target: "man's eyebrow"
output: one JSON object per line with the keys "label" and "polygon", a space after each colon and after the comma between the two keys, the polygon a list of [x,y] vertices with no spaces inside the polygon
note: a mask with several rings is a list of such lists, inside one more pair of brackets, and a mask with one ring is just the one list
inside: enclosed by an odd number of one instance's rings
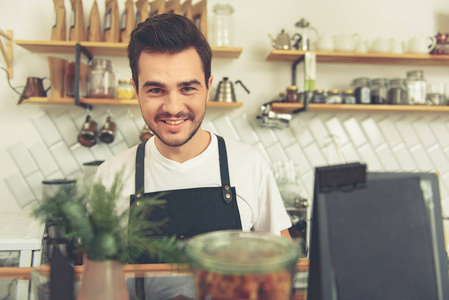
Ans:
{"label": "man's eyebrow", "polygon": [[143,84],[142,88],[151,87],[149,86],[154,86],[164,88],[167,86],[163,83],[154,81],[147,81]]}
{"label": "man's eyebrow", "polygon": [[200,82],[201,81],[199,81],[195,79],[192,80],[178,83],[177,86],[179,87],[183,87],[195,85],[198,86],[202,86]]}

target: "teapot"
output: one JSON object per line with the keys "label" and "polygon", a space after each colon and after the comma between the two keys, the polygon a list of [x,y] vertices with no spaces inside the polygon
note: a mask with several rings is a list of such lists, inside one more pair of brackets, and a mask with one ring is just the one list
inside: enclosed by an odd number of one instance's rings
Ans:
{"label": "teapot", "polygon": [[301,39],[302,38],[300,34],[295,34],[291,39],[288,33],[287,34],[283,28],[280,34],[279,32],[275,40],[269,33],[268,35],[271,40],[271,44],[274,49],[289,50],[293,47],[291,45],[292,41],[295,45],[298,44]]}
{"label": "teapot", "polygon": [[403,41],[403,48],[405,53],[416,54],[429,54],[435,47],[437,42],[436,38],[432,36],[428,37],[422,37],[414,36],[407,42]]}
{"label": "teapot", "polygon": [[296,21],[295,26],[299,28],[300,32],[299,33],[300,39],[295,43],[294,48],[295,48],[302,51],[306,51],[310,50],[310,42],[311,44],[310,34],[313,30],[315,33],[315,39],[318,35],[318,31],[313,27],[311,27],[309,22],[303,18],[302,18],[297,22]]}
{"label": "teapot", "polygon": [[[232,102],[236,102],[236,99],[234,91],[234,87],[232,81],[230,81],[228,77],[223,77],[223,80],[219,82],[215,97],[213,101],[222,102],[226,102],[230,103]],[[234,83],[236,84],[240,84],[249,95],[250,92],[239,79]]]}
{"label": "teapot", "polygon": [[335,51],[340,52],[353,52],[357,46],[358,46],[361,41],[361,39],[360,35],[356,33],[352,35],[351,35],[343,33],[333,37],[334,39],[335,47]]}

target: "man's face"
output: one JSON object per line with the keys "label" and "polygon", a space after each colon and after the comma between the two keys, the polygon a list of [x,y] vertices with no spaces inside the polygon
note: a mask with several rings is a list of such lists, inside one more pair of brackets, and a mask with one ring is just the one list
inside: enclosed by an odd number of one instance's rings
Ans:
{"label": "man's face", "polygon": [[199,55],[193,47],[182,52],[175,54],[152,53],[142,52],[138,62],[138,79],[139,85],[137,93],[142,114],[146,123],[160,141],[168,146],[175,147],[181,146],[188,142],[195,134],[199,128],[205,115],[206,102],[209,98],[210,88],[212,81],[212,75],[209,81],[209,89],[204,81],[204,73]]}

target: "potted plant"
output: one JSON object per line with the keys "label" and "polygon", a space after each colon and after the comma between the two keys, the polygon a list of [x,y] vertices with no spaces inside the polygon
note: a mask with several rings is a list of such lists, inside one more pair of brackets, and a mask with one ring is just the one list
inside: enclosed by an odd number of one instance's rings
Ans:
{"label": "potted plant", "polygon": [[167,262],[180,260],[181,254],[179,243],[175,236],[171,237],[149,237],[148,232],[156,232],[162,224],[147,220],[142,212],[143,210],[147,213],[157,206],[163,206],[165,202],[160,196],[152,198],[148,197],[141,200],[141,206],[132,206],[124,212],[119,212],[117,208],[117,201],[122,189],[121,176],[117,174],[111,187],[108,191],[100,182],[93,182],[89,191],[71,186],[63,187],[52,197],[43,200],[33,212],[34,216],[44,221],[56,220],[67,229],[67,240],[76,240],[86,257],[85,267],[77,299],[129,299],[122,264],[132,262],[143,253]]}

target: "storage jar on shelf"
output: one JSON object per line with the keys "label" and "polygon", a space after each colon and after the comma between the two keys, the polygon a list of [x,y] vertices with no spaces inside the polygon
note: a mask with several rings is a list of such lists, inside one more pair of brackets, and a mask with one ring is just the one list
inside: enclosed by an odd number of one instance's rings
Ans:
{"label": "storage jar on shelf", "polygon": [[409,104],[416,104],[421,105],[426,104],[427,87],[427,83],[424,78],[424,74],[422,70],[417,70],[415,71],[411,71],[407,72],[406,84],[408,91],[408,100]]}
{"label": "storage jar on shelf", "polygon": [[354,87],[354,90],[356,98],[356,103],[359,104],[371,104],[371,83],[369,78],[363,77],[362,78],[358,78],[354,79],[352,83],[352,87]]}
{"label": "storage jar on shelf", "polygon": [[408,91],[406,84],[404,79],[398,78],[394,79],[389,80],[388,100],[388,104],[395,104],[402,105],[413,104],[409,102]]}
{"label": "storage jar on shelf", "polygon": [[88,93],[88,97],[93,98],[114,98],[115,96],[116,85],[115,80],[115,75],[112,69],[111,61],[107,59],[93,59],[91,69],[89,76]]}
{"label": "storage jar on shelf", "polygon": [[371,103],[374,104],[388,104],[388,80],[385,78],[378,78],[372,80],[371,91]]}

